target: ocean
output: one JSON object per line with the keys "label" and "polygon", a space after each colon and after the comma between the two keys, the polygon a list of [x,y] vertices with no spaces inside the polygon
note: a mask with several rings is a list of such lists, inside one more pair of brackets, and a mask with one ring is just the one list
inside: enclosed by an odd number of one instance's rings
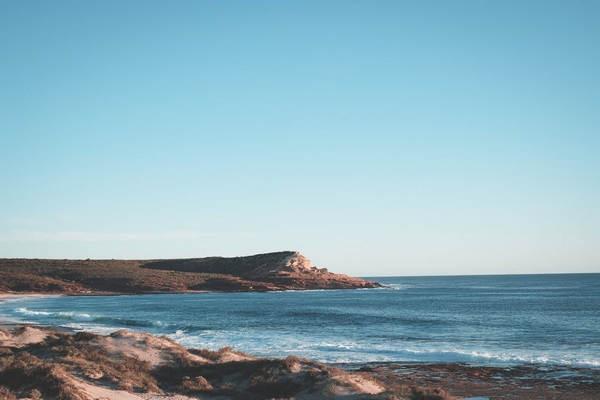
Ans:
{"label": "ocean", "polygon": [[215,349],[228,346],[259,356],[283,356],[294,354],[326,362],[355,363],[388,361],[409,362],[461,362],[479,365],[514,365],[530,363],[546,365],[563,365],[600,368],[600,274],[561,274],[555,275],[465,276],[441,277],[372,277],[388,287],[377,289],[267,292],[263,293],[211,293],[110,296],[51,297],[11,300],[0,303],[0,315],[2,319],[60,326],[103,333],[125,328],[169,336],[185,346]]}

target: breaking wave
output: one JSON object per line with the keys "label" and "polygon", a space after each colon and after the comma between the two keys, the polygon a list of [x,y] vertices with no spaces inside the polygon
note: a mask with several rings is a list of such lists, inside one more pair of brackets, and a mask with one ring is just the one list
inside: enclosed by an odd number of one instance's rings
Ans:
{"label": "breaking wave", "polygon": [[93,322],[95,323],[109,326],[114,325],[117,327],[160,327],[164,325],[161,321],[145,321],[141,320],[115,317],[97,316],[87,313],[68,311],[55,311],[55,312],[39,310],[31,310],[25,307],[20,307],[15,310],[16,313],[21,315],[33,317],[49,317],[56,320],[63,320],[85,322]]}

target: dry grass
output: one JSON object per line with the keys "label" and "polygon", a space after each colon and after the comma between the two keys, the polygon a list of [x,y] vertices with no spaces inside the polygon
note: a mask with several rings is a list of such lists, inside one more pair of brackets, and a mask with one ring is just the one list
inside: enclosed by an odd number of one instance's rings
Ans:
{"label": "dry grass", "polygon": [[86,400],[87,398],[72,382],[70,376],[64,368],[60,365],[42,360],[26,352],[22,352],[12,356],[2,357],[0,360],[0,381],[4,382],[8,389],[18,390],[22,394],[38,393],[45,397],[54,398],[58,400]]}
{"label": "dry grass", "polygon": [[50,347],[53,356],[72,371],[79,375],[108,384],[122,390],[144,392],[160,392],[157,382],[151,375],[149,363],[130,356],[122,355],[117,357],[102,347],[91,344],[90,340],[97,336],[87,333],[78,333],[74,335],[63,335],[57,338],[48,339],[40,348]]}
{"label": "dry grass", "polygon": [[191,290],[217,290],[226,291],[271,290],[275,288],[260,282],[248,281],[236,276],[223,274],[190,272],[144,268],[145,261],[125,260],[52,260],[30,259],[0,259],[0,292],[22,292],[79,294],[92,292],[125,293],[176,292]]}
{"label": "dry grass", "polygon": [[142,268],[144,261],[120,260],[52,260],[24,259],[0,259],[0,291],[51,293],[70,293],[74,294],[92,292],[130,293],[151,292],[167,292],[195,290],[217,286],[220,281],[234,281],[228,286],[242,290],[244,284],[238,280],[226,275],[192,273]]}

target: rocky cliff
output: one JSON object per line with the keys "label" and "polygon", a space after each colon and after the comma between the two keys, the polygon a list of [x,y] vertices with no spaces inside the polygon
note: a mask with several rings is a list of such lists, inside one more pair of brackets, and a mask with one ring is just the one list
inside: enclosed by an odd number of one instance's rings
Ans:
{"label": "rocky cliff", "polygon": [[325,268],[318,268],[307,258],[298,252],[288,251],[279,252],[232,258],[218,257],[166,260],[144,263],[143,268],[199,273],[212,273],[227,274],[252,281],[269,283],[285,289],[344,288],[364,288],[379,287],[376,283],[341,274],[331,273]]}

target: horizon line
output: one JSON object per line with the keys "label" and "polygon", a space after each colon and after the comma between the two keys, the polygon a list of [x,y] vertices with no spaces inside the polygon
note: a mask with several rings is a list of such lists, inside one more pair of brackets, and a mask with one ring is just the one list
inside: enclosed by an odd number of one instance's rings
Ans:
{"label": "horizon line", "polygon": [[376,278],[401,278],[405,277],[409,278],[420,277],[466,277],[489,276],[521,276],[544,275],[595,275],[600,274],[600,271],[596,272],[550,272],[528,273],[483,273],[465,274],[444,274],[422,275],[378,275],[366,276],[362,275],[358,277],[365,279]]}

